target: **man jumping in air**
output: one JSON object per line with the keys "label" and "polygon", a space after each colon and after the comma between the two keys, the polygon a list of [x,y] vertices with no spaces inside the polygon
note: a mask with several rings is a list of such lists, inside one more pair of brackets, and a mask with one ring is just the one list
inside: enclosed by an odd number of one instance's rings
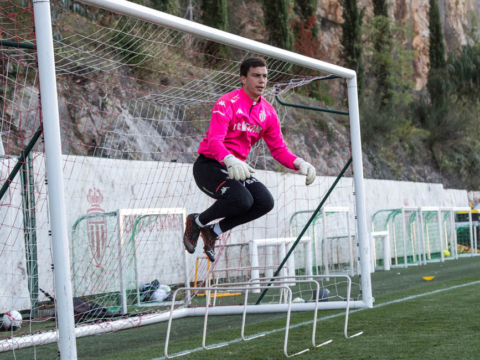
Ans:
{"label": "man jumping in air", "polygon": [[[242,87],[221,97],[213,107],[210,125],[205,137],[201,142],[198,150],[199,156],[193,166],[193,173],[197,186],[207,195],[217,200],[213,205],[200,214],[194,213],[188,215],[183,240],[185,247],[189,253],[194,253],[200,234],[203,239],[205,253],[211,261],[215,261],[215,242],[221,234],[239,225],[250,222],[266,214],[274,208],[274,200],[268,189],[252,175],[254,169],[245,163],[252,146],[263,137],[274,159],[286,167],[306,175],[306,185],[312,184],[317,176],[314,167],[307,162],[291,153],[287,147],[282,136],[280,123],[274,107],[262,97],[267,85],[267,69],[265,60],[261,58],[248,58],[240,65],[240,78]],[[210,225],[206,225],[218,218],[223,218],[220,222]]]}

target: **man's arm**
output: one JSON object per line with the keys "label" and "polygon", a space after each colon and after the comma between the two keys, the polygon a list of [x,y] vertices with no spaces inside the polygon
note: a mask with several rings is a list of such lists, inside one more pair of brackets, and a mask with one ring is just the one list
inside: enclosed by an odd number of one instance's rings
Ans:
{"label": "man's arm", "polygon": [[264,135],[264,139],[274,159],[283,165],[293,170],[299,170],[301,174],[306,176],[306,185],[309,185],[313,183],[316,177],[316,172],[314,167],[304,160],[290,152],[283,138],[280,123],[275,112],[273,112],[270,126],[266,131]]}
{"label": "man's arm", "polygon": [[220,100],[213,106],[210,125],[207,134],[208,147],[210,152],[217,161],[221,162],[227,156],[231,154],[226,148],[224,144],[224,140],[227,133],[230,122],[233,116],[231,106],[229,101],[224,101]]}

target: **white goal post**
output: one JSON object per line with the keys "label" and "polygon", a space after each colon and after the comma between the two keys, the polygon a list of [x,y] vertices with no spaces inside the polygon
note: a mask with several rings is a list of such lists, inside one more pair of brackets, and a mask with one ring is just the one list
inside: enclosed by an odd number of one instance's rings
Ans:
{"label": "white goal post", "polygon": [[[130,328],[166,320],[170,317],[163,309],[145,315],[140,321],[134,318],[111,319],[107,318],[101,319],[108,322],[108,326],[104,326],[100,323],[83,324],[77,327],[73,313],[72,298],[77,295],[90,298],[97,303],[109,296],[105,304],[101,303],[102,307],[118,307],[122,315],[129,313],[129,291],[136,291],[137,306],[141,306],[139,299],[140,295],[138,287],[146,282],[140,276],[140,266],[135,241],[132,240],[130,249],[133,255],[124,254],[127,248],[124,227],[125,217],[132,216],[136,217],[174,214],[180,216],[183,224],[187,213],[202,211],[207,200],[196,200],[201,196],[206,199],[206,195],[200,193],[191,177],[191,154],[197,149],[199,134],[203,132],[204,117],[196,124],[198,109],[189,111],[183,108],[183,96],[190,91],[189,84],[196,82],[194,69],[189,69],[193,74],[191,83],[179,81],[173,86],[173,93],[157,94],[150,90],[161,83],[148,84],[150,93],[139,91],[133,95],[127,91],[133,91],[132,84],[141,80],[128,78],[129,83],[122,88],[121,84],[114,83],[116,74],[110,72],[108,81],[96,83],[97,88],[83,88],[86,94],[102,91],[112,94],[123,92],[122,99],[126,99],[125,103],[119,104],[114,101],[107,106],[102,103],[107,98],[88,98],[87,109],[94,103],[98,111],[85,117],[94,124],[91,128],[101,128],[94,121],[113,123],[122,116],[131,122],[114,127],[109,127],[95,139],[90,139],[88,130],[82,133],[82,142],[71,138],[66,140],[60,136],[66,132],[61,126],[69,127],[59,114],[59,106],[65,114],[71,111],[76,122],[75,115],[84,115],[90,110],[84,110],[84,98],[78,100],[78,104],[67,96],[62,97],[59,105],[59,88],[71,86],[71,83],[56,83],[60,73],[67,76],[74,86],[81,86],[83,82],[94,81],[86,75],[68,70],[68,66],[82,68],[78,63],[85,62],[84,71],[90,71],[95,78],[95,71],[101,72],[107,68],[96,64],[108,60],[116,66],[131,65],[122,58],[103,58],[99,55],[103,45],[113,52],[118,49],[118,44],[122,41],[121,36],[135,34],[138,29],[120,30],[109,33],[105,41],[101,32],[107,28],[103,23],[98,26],[99,39],[92,40],[83,33],[77,34],[67,26],[76,27],[76,21],[82,21],[81,16],[77,16],[70,8],[63,13],[66,19],[59,18],[59,25],[52,28],[66,33],[64,38],[57,36],[55,41],[64,41],[59,47],[61,51],[54,50],[54,33],[52,35],[51,2],[43,0],[33,0],[33,13],[35,20],[36,51],[38,51],[38,74],[41,85],[41,95],[40,99],[45,137],[45,157],[48,171],[37,169],[37,175],[46,177],[37,184],[47,183],[48,172],[48,191],[43,188],[39,197],[45,200],[46,206],[37,209],[38,213],[48,208],[49,216],[42,216],[49,219],[44,221],[42,231],[51,230],[53,260],[48,264],[50,234],[44,236],[46,245],[43,250],[46,255],[42,266],[54,263],[54,281],[38,280],[53,286],[47,289],[55,292],[56,308],[57,319],[53,329],[33,331],[25,336],[10,339],[0,340],[0,351],[7,351],[36,344],[44,344],[58,340],[61,359],[77,359],[76,348],[76,337]],[[322,309],[369,308],[373,307],[372,289],[370,276],[371,258],[372,258],[367,226],[363,171],[358,98],[357,79],[355,71],[238,36],[189,21],[123,0],[82,0],[81,3],[101,9],[142,22],[178,31],[203,40],[208,40],[241,50],[250,55],[254,54],[307,69],[301,80],[308,84],[319,79],[318,73],[333,75],[342,79],[342,86],[346,86],[346,93],[339,91],[347,100],[342,102],[348,110],[349,120],[347,126],[350,138],[345,146],[349,157],[351,149],[353,182],[344,178],[341,196],[334,196],[325,204],[338,209],[348,207],[341,215],[347,218],[344,231],[347,235],[342,235],[342,245],[337,238],[335,244],[337,261],[331,261],[326,257],[334,255],[325,250],[321,255],[316,255],[330,243],[331,236],[326,233],[325,208],[323,212],[324,245],[313,246],[314,254],[310,254],[311,246],[298,256],[307,255],[304,266],[306,276],[319,274],[312,272],[312,266],[317,273],[321,262],[325,268],[325,272],[331,271],[332,278],[338,277],[340,271],[348,271],[348,275],[361,274],[358,286],[361,290],[360,296],[351,300],[339,295],[335,300],[318,304],[310,303],[291,305],[291,311],[311,311],[317,306]],[[217,262],[209,269],[205,264],[201,275],[205,279],[215,272],[215,266],[222,267],[227,260],[222,257],[226,247],[226,242],[230,241],[229,245],[242,245],[251,241],[255,246],[255,239],[284,239],[280,242],[271,242],[269,247],[280,248],[281,255],[285,255],[283,250],[292,249],[294,240],[290,239],[288,224],[284,226],[291,214],[305,210],[309,211],[317,206],[329,187],[335,175],[331,173],[323,174],[323,183],[319,179],[314,186],[305,189],[305,179],[301,179],[301,187],[297,183],[300,177],[293,174],[284,172],[281,179],[282,184],[299,188],[289,193],[279,185],[279,172],[277,168],[265,165],[261,169],[260,165],[256,168],[259,179],[268,185],[268,180],[275,185],[269,187],[275,195],[276,204],[279,208],[271,225],[266,222],[256,228],[239,228],[235,230],[243,234],[224,234],[216,250]],[[117,193],[111,192],[111,199],[106,209],[118,209],[112,232],[101,238],[97,237],[96,242],[111,239],[118,247],[113,246],[107,251],[117,251],[118,259],[112,261],[109,268],[100,266],[98,262],[106,254],[105,250],[99,251],[97,260],[91,258],[92,248],[91,243],[84,243],[83,252],[78,252],[78,248],[69,250],[69,240],[75,241],[69,235],[67,229],[71,227],[73,214],[79,215],[87,213],[80,206],[86,189],[100,179],[113,188],[116,180],[123,180],[128,177],[120,186],[126,199],[119,198]],[[195,257],[186,253],[181,242],[176,240],[166,256],[171,256],[179,266],[175,269],[175,278],[165,284],[180,284],[187,288],[191,287],[193,266]],[[239,60],[230,60],[223,70],[217,72],[221,74],[211,86],[217,88],[206,96],[197,96],[195,101],[211,108],[213,98],[226,89],[230,90],[238,81],[236,74]],[[241,314],[245,308],[246,313],[269,313],[289,311],[289,306],[272,302],[268,304],[238,306],[238,303],[225,306],[216,306],[209,310],[209,315]],[[183,299],[178,301],[180,305],[173,313],[173,318],[192,316],[205,316],[206,308],[197,297],[188,290]],[[167,153],[180,142],[175,138],[177,128],[183,126],[189,130],[182,129],[185,133],[197,131],[195,135],[184,137],[189,146],[188,151],[178,151],[179,157],[157,158],[152,155]],[[143,137],[144,142],[140,141],[140,148],[147,143],[156,145],[166,133],[173,135],[153,150],[145,150],[140,155],[134,150],[128,149],[128,139],[135,141],[137,137]],[[82,283],[81,279],[87,279],[97,285],[106,281],[108,274],[119,274],[118,282],[107,285],[102,292],[91,291],[92,284]],[[294,75],[282,69],[278,73],[287,79],[284,84],[278,79],[278,85],[287,84],[288,91],[294,88]],[[255,259],[252,255],[252,264],[246,264],[248,256],[238,257],[237,269],[254,268]],[[167,105],[153,104],[151,113],[150,105],[142,106],[152,99],[156,100],[155,96],[168,98]],[[292,258],[286,269],[292,277],[299,271]],[[138,122],[148,124],[143,127],[143,134],[132,130],[129,126]],[[82,147],[83,157],[78,156],[79,151],[65,152],[69,145]],[[143,246],[146,252],[154,253],[159,250],[146,241]],[[179,41],[172,46],[177,55],[181,58],[182,42]],[[302,245],[315,243],[313,239],[306,236],[302,239],[297,239]],[[30,90],[36,86],[32,85],[27,89],[33,93],[21,93],[24,98],[34,98],[35,91]],[[350,267],[335,270],[335,265],[348,263]],[[111,118],[101,110],[108,106],[112,111]],[[350,213],[355,222],[351,235],[349,219]],[[184,118],[174,118],[173,111],[186,114]],[[127,40],[122,51],[132,54]],[[267,162],[264,155],[257,157],[258,164]],[[175,99],[175,86],[188,91],[180,92]],[[102,135],[104,142],[101,147],[92,140],[99,140]],[[91,40],[83,49],[79,42]],[[163,124],[160,130],[152,125],[156,122]],[[187,307],[192,299],[199,302],[193,306]],[[355,232],[354,249],[351,248],[351,239]],[[299,99],[299,92],[292,95],[290,99]],[[157,39],[157,46],[166,47],[164,43]],[[328,154],[319,152],[318,157],[323,159]],[[165,307],[171,304],[163,301],[159,307]],[[196,255],[201,252],[201,239],[199,243]],[[125,259],[133,259],[134,263],[125,264]],[[176,71],[170,62],[168,71]],[[34,77],[25,76],[25,84]],[[140,195],[138,182],[144,186]],[[340,249],[349,249],[345,254],[340,254]],[[129,282],[129,274],[134,274],[133,281]],[[90,125],[83,118],[85,129]],[[156,183],[152,182],[149,176],[157,178]],[[250,275],[260,277],[261,271]],[[115,304],[117,294],[121,305]],[[151,40],[146,36],[137,41]],[[133,273],[126,273],[132,265]],[[85,22],[94,28],[89,19]],[[179,235],[184,230],[175,229]],[[229,282],[228,275],[225,275],[225,282]],[[352,283],[348,283],[348,295]],[[199,68],[200,77],[205,75]],[[110,166],[118,166],[118,168],[111,170]],[[42,298],[43,305],[48,301]],[[118,42],[113,45],[107,41]],[[321,103],[316,97],[313,101]],[[295,204],[296,197],[301,199]],[[274,90],[269,95],[273,98]],[[83,191],[80,199],[79,190]],[[350,242],[344,243],[345,237]],[[171,98],[177,102],[170,103]],[[288,117],[284,115],[280,121]],[[332,166],[335,171],[339,167]],[[66,29],[61,28],[67,23]],[[107,173],[104,168],[112,171]],[[61,58],[56,63],[56,57]],[[231,268],[229,263],[225,268]],[[201,282],[198,288],[203,288]],[[310,75],[310,71],[317,75]],[[75,260],[69,258],[76,256]],[[103,273],[97,277],[98,272]],[[167,33],[165,37],[172,35]],[[168,121],[172,122],[164,126]],[[342,284],[346,291],[346,285]]]}

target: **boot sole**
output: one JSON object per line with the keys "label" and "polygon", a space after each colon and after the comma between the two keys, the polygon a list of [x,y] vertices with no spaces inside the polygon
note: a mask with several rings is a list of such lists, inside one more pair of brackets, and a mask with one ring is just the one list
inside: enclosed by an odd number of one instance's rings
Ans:
{"label": "boot sole", "polygon": [[204,247],[204,253],[212,263],[215,262],[215,258],[214,255],[212,259],[211,255],[209,255],[205,249]]}
{"label": "boot sole", "polygon": [[189,240],[184,238],[183,241],[184,246],[188,253],[192,254],[195,252],[195,248],[197,248],[192,246],[194,245],[190,245],[192,244],[188,241]]}

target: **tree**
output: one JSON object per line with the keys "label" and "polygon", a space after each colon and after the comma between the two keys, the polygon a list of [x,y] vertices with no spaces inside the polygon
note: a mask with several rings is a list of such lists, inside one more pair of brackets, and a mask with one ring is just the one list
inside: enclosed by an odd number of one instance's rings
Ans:
{"label": "tree", "polygon": [[374,16],[383,16],[388,17],[388,5],[386,1],[384,0],[373,0],[373,4]]}
{"label": "tree", "polygon": [[380,98],[380,107],[390,104],[392,97],[392,90],[393,86],[391,76],[391,69],[393,64],[392,51],[393,39],[391,31],[391,21],[388,15],[388,6],[385,0],[373,0],[374,12],[374,16],[370,23],[373,28],[373,37],[372,41],[374,50],[372,67],[377,86],[376,92]]}
{"label": "tree", "polygon": [[450,54],[447,64],[447,71],[451,92],[455,100],[460,103],[471,104],[475,102],[480,102],[480,42],[477,41],[472,44],[468,44]]}
{"label": "tree", "polygon": [[[227,5],[227,0],[202,0],[201,3],[202,21],[205,25],[216,28],[220,30],[226,31],[228,26]],[[208,60],[215,64],[219,58],[225,58],[228,54],[228,48],[224,45],[209,41],[206,46],[205,51]]]}
{"label": "tree", "polygon": [[449,145],[449,139],[456,138],[455,134],[461,128],[458,121],[459,119],[457,112],[461,112],[453,102],[451,103],[448,97],[448,79],[446,75],[446,69],[445,48],[439,9],[437,0],[430,0],[429,21],[430,40],[429,53],[430,66],[427,81],[427,88],[430,95],[430,105],[427,116],[424,117],[423,122],[424,126],[430,133],[427,143],[432,155],[434,161],[440,169],[444,168],[444,164],[446,157],[443,156],[443,152]]}
{"label": "tree", "polygon": [[205,25],[216,28],[220,30],[226,31],[228,23],[227,12],[227,0],[202,0],[201,3],[202,21]]}
{"label": "tree", "polygon": [[151,0],[152,2],[152,7],[157,10],[171,14],[176,14],[178,10],[178,6],[179,6],[178,0]]}
{"label": "tree", "polygon": [[[366,142],[389,144],[396,144],[400,142],[413,142],[428,135],[426,131],[417,130],[411,119],[411,105],[414,100],[414,93],[413,68],[412,63],[415,52],[406,48],[405,44],[412,38],[413,30],[406,24],[396,24],[389,18],[383,15],[377,15],[372,18],[369,23],[364,26],[365,52],[365,62],[370,64],[365,77],[372,80],[367,82],[361,100],[362,139]],[[388,28],[388,34],[385,33]]]}
{"label": "tree", "polygon": [[363,9],[359,13],[357,5],[357,0],[342,0],[343,14],[344,23],[342,25],[342,30],[343,30],[341,42],[343,47],[342,56],[346,67],[355,70],[357,73],[357,77],[359,92],[363,88],[364,74],[364,69],[362,57],[363,53],[362,38],[362,27],[364,11]]}
{"label": "tree", "polygon": [[283,49],[290,50],[292,49],[293,39],[290,29],[288,16],[289,4],[289,0],[264,0],[263,3],[264,21],[266,29],[268,33],[268,42],[272,45]]}
{"label": "tree", "polygon": [[319,27],[316,20],[316,11],[318,0],[295,0],[294,7],[294,11],[297,16],[291,21],[294,34],[294,49],[299,53],[313,58],[322,59],[325,55],[321,49],[322,38],[319,34]]}
{"label": "tree", "polygon": [[429,23],[429,28],[430,34],[429,38],[430,42],[429,53],[430,66],[427,83],[427,88],[430,94],[432,104],[436,106],[441,106],[446,103],[445,98],[447,90],[446,65],[444,39],[443,35],[439,9],[437,0],[430,0]]}
{"label": "tree", "polygon": [[[318,38],[319,31],[319,27],[315,20],[317,5],[318,7],[318,0],[295,0],[294,5],[294,11],[297,17],[294,28],[295,36],[300,26],[307,27],[311,22],[311,27],[310,31],[312,34],[312,39],[315,40]],[[313,16],[313,21],[311,20]]]}

